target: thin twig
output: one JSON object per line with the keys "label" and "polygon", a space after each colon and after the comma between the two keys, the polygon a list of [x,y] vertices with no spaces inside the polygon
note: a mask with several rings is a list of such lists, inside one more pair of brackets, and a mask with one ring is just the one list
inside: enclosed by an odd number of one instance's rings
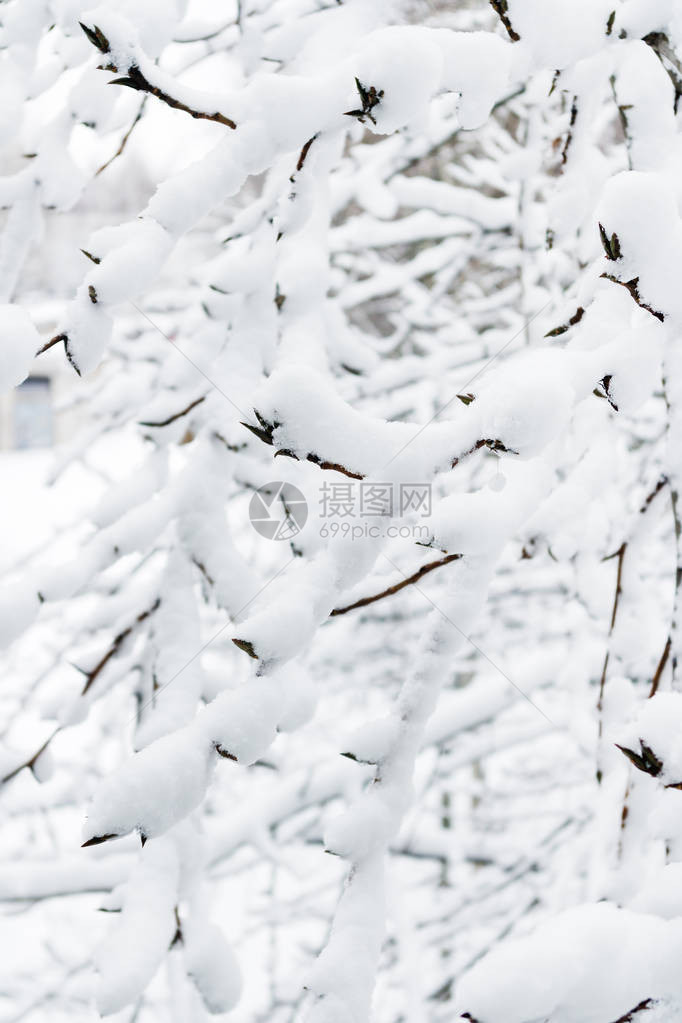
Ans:
{"label": "thin twig", "polygon": [[604,272],[600,276],[605,279],[624,287],[629,293],[638,306],[648,312],[661,322],[665,321],[665,314],[659,310],[655,310],[652,306],[643,301],[639,292],[639,275],[627,281],[623,281],[614,275],[609,273]]}
{"label": "thin twig", "polygon": [[653,1000],[650,998],[646,998],[633,1008],[613,1022],[616,1023],[632,1023],[637,1013],[641,1012],[653,1007]]}
{"label": "thin twig", "polygon": [[153,614],[157,610],[160,605],[160,598],[158,598],[151,607],[137,616],[132,624],[127,627],[115,637],[110,647],[93,669],[85,673],[86,677],[86,682],[80,695],[85,695],[94,683],[107,664],[118,652],[121,646],[131,633],[136,625],[140,624]]}
{"label": "thin twig", "polygon": [[653,675],[651,689],[649,694],[649,698],[653,697],[657,692],[662,675],[668,660],[671,648],[671,637],[670,634],[667,638],[663,652]]}
{"label": "thin twig", "polygon": [[561,158],[561,163],[564,167],[568,160],[568,156],[573,138],[573,133],[578,114],[578,96],[574,95],[571,107],[569,125],[565,141],[562,149]]}
{"label": "thin twig", "polygon": [[33,768],[41,754],[45,751],[52,740],[61,729],[61,725],[45,740],[35,753],[13,769],[7,774],[0,779],[0,784],[4,784],[11,780],[25,768]]}
{"label": "thin twig", "polygon": [[407,586],[416,582],[432,571],[440,567],[462,558],[463,554],[451,554],[442,558],[424,565],[410,576],[374,595],[362,598],[349,605],[333,609],[330,613],[330,617],[341,615],[358,608],[366,606],[384,598],[395,594]]}
{"label": "thin twig", "polygon": [[[597,706],[599,721],[598,734],[600,740],[603,733],[603,720],[602,716],[604,692],[610,655],[610,641],[615,625],[622,588],[622,577],[623,563],[627,547],[627,541],[624,541],[613,556],[617,557],[616,585],[615,590],[608,636],[607,646],[600,679]],[[602,773],[598,765],[597,774],[597,780],[601,783]]]}
{"label": "thin twig", "polygon": [[139,421],[139,425],[147,427],[164,427],[179,419],[186,415],[196,407],[205,401],[206,395],[196,399],[180,411],[161,421]]}
{"label": "thin twig", "polygon": [[300,172],[304,165],[309,151],[312,145],[318,136],[315,134],[303,145],[296,167],[296,171]]}
{"label": "thin twig", "polygon": [[109,84],[118,84],[153,95],[171,108],[181,110],[187,113],[194,119],[203,119],[219,123],[234,130],[237,126],[235,122],[218,111],[211,113],[197,110],[182,102],[158,87],[153,85],[135,64],[128,68],[124,77],[112,80]]}
{"label": "thin twig", "polygon": [[54,346],[61,342],[66,342],[68,339],[66,334],[61,333],[53,337],[40,348],[36,353],[36,357],[47,351]]}
{"label": "thin twig", "polygon": [[96,171],[95,176],[99,175],[112,164],[115,159],[122,154],[135,127],[141,119],[148,96],[145,95],[135,117],[130,126],[123,136],[118,148],[114,154],[103,164]]}
{"label": "thin twig", "polygon": [[491,5],[499,17],[510,38],[514,42],[519,41],[521,37],[513,27],[508,14],[508,5],[507,0],[490,0]]}
{"label": "thin twig", "polygon": [[664,473],[657,482],[655,486],[645,499],[639,510],[640,514],[644,514],[648,509],[653,500],[668,483],[670,478]]}

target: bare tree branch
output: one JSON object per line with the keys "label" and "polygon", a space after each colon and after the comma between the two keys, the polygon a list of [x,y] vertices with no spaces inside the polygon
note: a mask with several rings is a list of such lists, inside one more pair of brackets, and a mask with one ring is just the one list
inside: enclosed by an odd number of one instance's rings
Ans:
{"label": "bare tree branch", "polygon": [[190,403],[180,411],[161,421],[139,421],[139,425],[147,427],[164,427],[179,419],[186,415],[196,407],[205,401],[206,395],[196,399]]}
{"label": "bare tree branch", "polygon": [[374,595],[362,598],[349,605],[333,609],[330,613],[330,617],[342,615],[361,607],[367,606],[388,596],[394,595],[407,586],[416,582],[434,570],[462,558],[463,554],[450,554],[442,558],[424,565],[410,576]]}
{"label": "bare tree branch", "polygon": [[[236,129],[236,122],[217,111],[209,112],[198,110],[181,101],[149,80],[136,63],[132,63],[125,69],[124,77],[112,80],[110,84],[124,85],[137,91],[144,92],[154,96],[172,108],[182,110],[195,119],[204,119],[220,123],[232,129]],[[89,40],[101,53],[106,55],[112,53],[109,41],[104,34],[96,25],[91,28],[80,22],[80,26]],[[110,61],[103,69],[118,72],[120,67]]]}
{"label": "bare tree branch", "polygon": [[148,97],[144,96],[136,115],[131,124],[123,136],[118,148],[114,154],[103,164],[96,171],[95,176],[99,175],[106,169],[122,154],[135,127],[141,120]]}
{"label": "bare tree branch", "polygon": [[151,607],[137,616],[133,623],[120,632],[114,639],[108,650],[94,667],[86,673],[86,682],[82,691],[81,695],[85,695],[92,686],[107,664],[112,658],[116,656],[122,645],[138,624],[140,624],[153,614],[159,608],[161,601],[159,597]]}
{"label": "bare tree branch", "polygon": [[514,42],[519,41],[521,37],[513,27],[508,14],[508,5],[507,0],[490,0],[491,5],[499,17],[510,38]]}

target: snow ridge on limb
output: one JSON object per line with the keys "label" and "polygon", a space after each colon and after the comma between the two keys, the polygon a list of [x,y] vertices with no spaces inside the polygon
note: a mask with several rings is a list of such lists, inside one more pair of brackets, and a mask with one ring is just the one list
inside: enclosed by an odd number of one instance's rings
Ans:
{"label": "snow ridge on limb", "polygon": [[[88,39],[99,52],[110,59],[100,69],[121,74],[121,78],[111,80],[109,84],[121,85],[152,95],[173,108],[182,110],[194,118],[211,120],[233,129],[237,128],[235,122],[218,111],[211,112],[200,108],[210,105],[210,100],[193,91],[180,87],[182,99],[178,97],[175,84],[176,96],[164,91],[167,77],[160,73],[141,50],[130,24],[111,16],[106,10],[101,10],[107,29],[107,35],[95,24],[91,27],[79,21],[80,26]],[[99,17],[97,13],[93,12],[93,17]],[[192,102],[191,106],[187,104],[188,99]]]}
{"label": "snow ridge on limb", "polygon": [[[106,251],[94,239],[87,245],[97,265],[82,284],[60,332],[39,348],[40,353],[63,341],[68,359],[79,373],[89,372],[98,365],[112,329],[104,307],[141,295],[156,278],[177,240],[213,208],[239,190],[250,175],[260,173],[286,151],[302,148],[319,133],[343,131],[344,105],[359,68],[367,82],[366,70],[383,82],[381,98],[375,88],[373,127],[379,133],[391,132],[424,110],[432,96],[443,87],[461,92],[462,118],[468,128],[482,121],[507,85],[509,64],[501,42],[482,33],[460,42],[453,33],[423,29],[391,28],[372,33],[353,57],[344,59],[334,70],[315,79],[263,77],[234,95],[216,99],[215,107],[233,105],[239,126],[234,139],[218,144],[211,154],[161,186],[143,214],[105,242]],[[112,81],[150,94],[196,118],[214,120],[236,129],[236,121],[209,110],[214,106],[208,98],[173,82],[144,56],[130,21],[99,8],[92,16],[98,23],[80,23],[89,41],[108,61],[103,68],[124,73],[123,77]],[[471,68],[471,60],[458,62],[462,70],[453,73],[451,61],[469,51],[487,55],[490,49],[496,54],[495,72],[483,92]],[[405,78],[396,73],[397,66],[408,67],[419,88],[405,88]]]}

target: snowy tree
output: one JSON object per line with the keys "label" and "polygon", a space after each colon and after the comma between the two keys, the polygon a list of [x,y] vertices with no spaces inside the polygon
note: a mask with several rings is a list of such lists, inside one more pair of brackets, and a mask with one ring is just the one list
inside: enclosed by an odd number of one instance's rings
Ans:
{"label": "snowy tree", "polygon": [[[8,1019],[41,1020],[52,1003],[68,1018],[97,1011],[127,1019],[196,1019],[233,1010],[233,1019],[334,1021],[464,1019],[481,1023],[671,1020],[682,1010],[678,947],[680,601],[678,293],[675,274],[681,251],[678,114],[682,20],[673,0],[494,0],[490,3],[239,1],[218,17],[211,3],[123,3],[90,9],[72,0],[10,0],[2,7],[3,83],[10,99],[0,124],[9,170],[2,179],[2,384],[12,388],[44,361],[66,358],[76,374],[71,398],[82,424],[53,467],[52,485],[81,492],[70,522],[12,566],[1,600],[0,632],[8,647],[2,780],[7,822],[0,895],[8,907],[8,934],[23,919],[33,958],[2,987]],[[23,282],[48,218],[69,214],[111,176],[124,191],[144,131],[159,149],[153,185],[126,220],[72,241],[84,261],[76,296],[57,295],[56,331],[40,335],[39,297]],[[165,136],[178,132],[185,152],[164,157]]]}

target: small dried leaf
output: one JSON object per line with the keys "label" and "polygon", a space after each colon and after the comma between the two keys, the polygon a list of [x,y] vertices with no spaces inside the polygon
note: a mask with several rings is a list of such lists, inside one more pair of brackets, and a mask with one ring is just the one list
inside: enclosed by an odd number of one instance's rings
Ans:
{"label": "small dried leaf", "polygon": [[238,648],[242,650],[254,659],[258,659],[258,655],[256,653],[252,643],[250,641],[237,638],[233,638],[232,641]]}

